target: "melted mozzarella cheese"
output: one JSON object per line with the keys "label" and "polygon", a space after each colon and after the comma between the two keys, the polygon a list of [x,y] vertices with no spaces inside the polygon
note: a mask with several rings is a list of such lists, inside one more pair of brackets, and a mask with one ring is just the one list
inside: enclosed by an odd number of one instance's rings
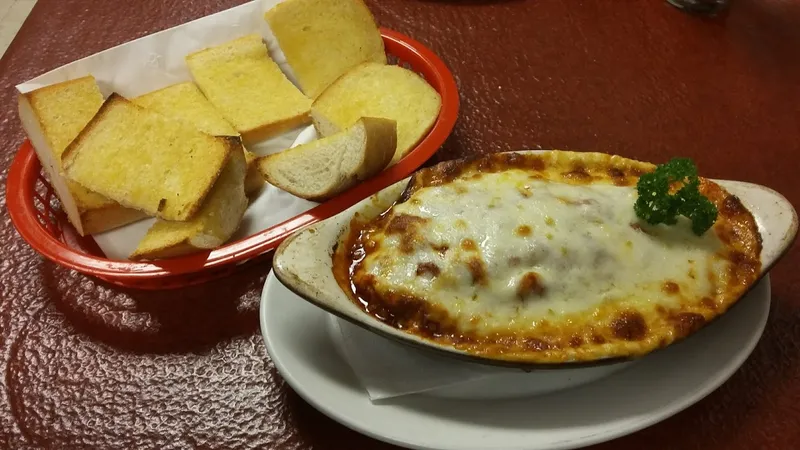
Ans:
{"label": "melted mozzarella cheese", "polygon": [[483,330],[529,328],[543,319],[571,313],[590,314],[605,301],[641,307],[653,302],[668,307],[677,305],[681,297],[698,298],[715,295],[716,286],[724,283],[726,263],[716,254],[723,246],[713,231],[697,238],[684,221],[675,226],[649,226],[637,220],[633,206],[637,196],[635,188],[601,184],[578,185],[532,179],[524,171],[510,170],[505,172],[484,174],[479,179],[459,179],[445,185],[421,188],[407,202],[393,206],[392,216],[408,215],[428,219],[414,225],[413,249],[401,251],[403,234],[387,233],[381,235],[379,248],[364,259],[362,270],[375,276],[378,289],[396,292],[407,292],[443,307],[468,330],[479,321]]}

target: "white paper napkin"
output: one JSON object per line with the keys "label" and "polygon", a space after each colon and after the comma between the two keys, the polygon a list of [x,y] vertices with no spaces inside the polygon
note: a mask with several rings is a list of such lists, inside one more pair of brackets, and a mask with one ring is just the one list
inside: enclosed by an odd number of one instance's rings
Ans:
{"label": "white paper napkin", "polygon": [[406,345],[389,340],[331,315],[332,336],[338,348],[367,392],[371,401],[376,402],[401,396],[431,391],[440,388],[495,375],[503,369],[494,368],[431,355]]}

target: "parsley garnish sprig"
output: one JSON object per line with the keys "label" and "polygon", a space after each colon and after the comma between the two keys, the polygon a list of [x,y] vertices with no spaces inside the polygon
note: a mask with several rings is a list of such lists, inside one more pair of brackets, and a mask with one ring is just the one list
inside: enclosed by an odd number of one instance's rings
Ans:
{"label": "parsley garnish sprig", "polygon": [[[705,233],[716,221],[718,211],[715,205],[699,191],[699,180],[696,167],[691,159],[685,158],[674,158],[670,161],[657,166],[654,172],[643,174],[639,179],[637,186],[639,196],[634,206],[636,215],[641,219],[652,225],[663,223],[669,225],[677,224],[678,215],[682,215],[690,219],[692,223],[692,231],[699,236]],[[670,194],[670,186],[677,182],[682,185],[674,194]]]}

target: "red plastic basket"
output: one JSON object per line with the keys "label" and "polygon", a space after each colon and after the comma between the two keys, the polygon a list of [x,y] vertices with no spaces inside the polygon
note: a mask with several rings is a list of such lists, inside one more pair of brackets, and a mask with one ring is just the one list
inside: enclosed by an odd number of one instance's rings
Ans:
{"label": "red plastic basket", "polygon": [[79,236],[67,219],[51,186],[43,175],[41,165],[29,141],[23,143],[10,167],[7,182],[7,206],[12,222],[20,234],[34,249],[45,257],[59,264],[117,285],[143,289],[167,289],[197,284],[222,277],[236,270],[242,265],[266,254],[278,246],[287,236],[301,228],[336,214],[380,190],[408,176],[435,153],[451,132],[456,122],[459,106],[458,91],[452,74],[443,62],[431,51],[418,42],[402,34],[382,28],[381,32],[390,62],[403,66],[420,74],[441,94],[442,105],[438,118],[428,135],[401,161],[377,176],[304,213],[256,234],[213,250],[190,255],[151,262],[137,262],[107,259],[92,238]]}

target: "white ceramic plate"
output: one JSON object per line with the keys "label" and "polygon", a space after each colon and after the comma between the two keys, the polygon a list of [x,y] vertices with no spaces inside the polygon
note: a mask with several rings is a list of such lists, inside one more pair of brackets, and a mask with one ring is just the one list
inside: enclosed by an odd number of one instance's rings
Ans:
{"label": "white ceramic plate", "polygon": [[697,402],[725,382],[744,362],[758,342],[767,320],[770,304],[770,288],[768,275],[727,313],[692,337],[646,357],[627,369],[591,384],[546,395],[501,401],[460,401],[421,395],[402,397],[380,405],[372,404],[349,367],[336,350],[328,329],[328,314],[289,291],[270,273],[263,290],[260,311],[261,330],[269,353],[277,369],[292,388],[311,405],[338,422],[358,432],[395,445],[420,449],[505,450],[570,449],[595,444],[629,434],[665,419]]}

